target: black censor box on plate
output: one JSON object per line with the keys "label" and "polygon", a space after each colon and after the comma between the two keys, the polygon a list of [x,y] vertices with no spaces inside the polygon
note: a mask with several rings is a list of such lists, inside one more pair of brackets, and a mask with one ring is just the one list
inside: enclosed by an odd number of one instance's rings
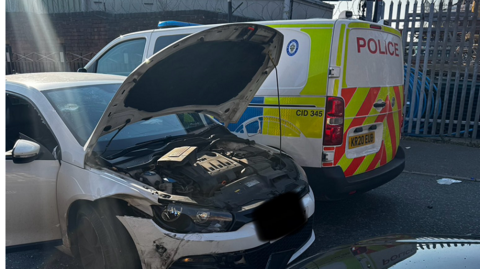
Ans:
{"label": "black censor box on plate", "polygon": [[284,193],[266,202],[258,207],[252,214],[257,234],[262,241],[268,241],[277,239],[297,230],[304,225],[307,221],[306,213],[302,203],[301,202],[301,197],[295,193]]}

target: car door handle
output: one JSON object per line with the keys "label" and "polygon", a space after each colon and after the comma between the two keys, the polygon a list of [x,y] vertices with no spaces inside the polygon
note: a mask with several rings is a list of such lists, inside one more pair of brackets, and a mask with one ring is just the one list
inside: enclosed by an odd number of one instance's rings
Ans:
{"label": "car door handle", "polygon": [[373,104],[374,108],[382,108],[386,106],[386,102],[378,102]]}

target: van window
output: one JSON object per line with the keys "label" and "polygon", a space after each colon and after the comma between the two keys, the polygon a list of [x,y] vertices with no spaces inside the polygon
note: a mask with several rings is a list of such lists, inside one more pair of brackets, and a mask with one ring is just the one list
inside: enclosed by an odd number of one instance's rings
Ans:
{"label": "van window", "polygon": [[190,34],[183,34],[181,35],[159,36],[156,40],[154,48],[154,54],[169,45],[179,40],[184,37],[188,36]]}
{"label": "van window", "polygon": [[352,29],[349,35],[348,52],[346,68],[346,82],[348,86],[363,87],[395,86],[403,84],[403,52],[401,39],[397,36],[389,33],[378,31],[362,29]]}
{"label": "van window", "polygon": [[119,75],[127,76],[138,66],[142,63],[146,40],[144,39],[136,39],[132,40],[126,41],[116,45],[107,52],[98,60],[96,72],[99,73]]}

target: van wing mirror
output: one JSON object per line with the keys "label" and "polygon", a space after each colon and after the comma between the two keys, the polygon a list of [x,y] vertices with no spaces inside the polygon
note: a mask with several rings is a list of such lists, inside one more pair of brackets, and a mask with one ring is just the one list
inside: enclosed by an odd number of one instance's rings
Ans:
{"label": "van wing mirror", "polygon": [[40,145],[32,141],[25,140],[23,139],[19,139],[15,144],[12,151],[12,158],[14,163],[27,163],[31,162],[36,159],[39,154],[40,150]]}
{"label": "van wing mirror", "polygon": [[87,71],[88,70],[83,67],[80,68],[79,69],[78,67],[77,72],[85,72],[86,74]]}

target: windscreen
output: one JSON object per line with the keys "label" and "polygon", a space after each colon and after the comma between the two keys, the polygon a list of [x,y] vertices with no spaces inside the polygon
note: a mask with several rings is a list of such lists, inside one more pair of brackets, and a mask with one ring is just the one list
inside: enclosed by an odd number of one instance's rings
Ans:
{"label": "windscreen", "polygon": [[[118,84],[103,84],[43,91],[47,98],[80,144],[84,145],[92,133],[104,112],[120,85]],[[134,123],[123,128],[115,138],[110,149],[121,149],[133,146],[138,143],[140,143],[169,136],[179,136],[191,133],[215,123],[210,117],[197,113],[180,113],[178,114],[166,115]],[[109,133],[99,139],[99,144],[106,144],[116,133]]]}

